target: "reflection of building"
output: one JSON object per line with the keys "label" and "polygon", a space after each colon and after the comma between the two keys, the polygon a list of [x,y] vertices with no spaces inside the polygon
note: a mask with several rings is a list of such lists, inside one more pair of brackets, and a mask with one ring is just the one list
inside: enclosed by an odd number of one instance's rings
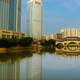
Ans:
{"label": "reflection of building", "polygon": [[[41,61],[42,58],[40,57],[43,57],[37,54],[35,55],[33,55],[32,62],[32,70],[31,68],[32,72],[32,79],[35,80],[41,80],[42,75],[41,77],[42,73],[40,72],[42,72],[41,68],[42,70],[42,59]],[[34,65],[34,63],[35,63],[35,64]]]}
{"label": "reflection of building", "polygon": [[19,75],[19,70],[20,72],[19,68],[20,70],[19,65],[20,64],[16,62],[15,64],[0,64],[0,80],[20,80],[19,78],[20,76]]}
{"label": "reflection of building", "polygon": [[42,34],[42,26],[41,13],[42,15],[41,6],[41,0],[28,0],[28,6],[27,10],[28,8],[27,13],[28,11],[27,20],[27,36],[32,37],[36,39],[40,39]]}
{"label": "reflection of building", "polygon": [[25,69],[26,67],[26,75],[25,73],[26,79],[23,80],[43,80],[41,79],[42,77],[42,58],[40,57],[43,57],[38,54],[35,54],[35,56],[34,54],[32,58],[28,58],[27,63]]}
{"label": "reflection of building", "polygon": [[21,0],[0,0],[0,27],[1,29],[5,29],[15,31],[20,31],[20,23],[21,9]]}
{"label": "reflection of building", "polygon": [[0,29],[0,38],[20,38],[24,37],[24,33],[19,32],[9,31],[4,29]]}

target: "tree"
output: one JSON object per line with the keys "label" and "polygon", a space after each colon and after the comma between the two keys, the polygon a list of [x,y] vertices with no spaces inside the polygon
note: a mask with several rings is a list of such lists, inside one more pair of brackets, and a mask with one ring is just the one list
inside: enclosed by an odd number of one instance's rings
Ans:
{"label": "tree", "polygon": [[26,47],[31,45],[33,41],[34,40],[30,37],[25,37],[20,39],[19,38],[19,42],[20,46]]}
{"label": "tree", "polygon": [[5,38],[1,38],[0,41],[0,47],[7,47],[8,45],[8,40]]}
{"label": "tree", "polygon": [[46,46],[55,46],[56,41],[52,39],[48,40],[41,41],[41,45]]}

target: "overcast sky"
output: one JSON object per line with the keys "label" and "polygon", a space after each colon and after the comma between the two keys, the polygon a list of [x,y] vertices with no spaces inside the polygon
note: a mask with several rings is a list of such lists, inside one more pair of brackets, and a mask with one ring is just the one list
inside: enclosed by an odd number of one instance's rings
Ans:
{"label": "overcast sky", "polygon": [[[42,0],[43,4],[43,33],[50,34],[60,31],[58,30],[65,27],[79,27],[80,25],[80,0]],[[26,15],[27,11],[27,0],[22,0],[22,14],[21,18],[22,16],[21,21],[21,28],[22,32],[26,32],[27,31],[26,28],[27,24],[26,26],[26,20],[27,16],[26,18],[27,13]]]}

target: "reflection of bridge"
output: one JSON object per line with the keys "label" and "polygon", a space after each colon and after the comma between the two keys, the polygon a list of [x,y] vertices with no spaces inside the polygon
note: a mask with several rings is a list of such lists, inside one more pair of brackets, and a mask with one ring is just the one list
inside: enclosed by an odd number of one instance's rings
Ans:
{"label": "reflection of bridge", "polygon": [[75,57],[80,55],[80,52],[66,52],[56,51],[56,54],[63,56],[72,56],[70,57],[74,56],[75,56]]}
{"label": "reflection of bridge", "polygon": [[69,37],[59,40],[57,40],[56,45],[56,50],[58,51],[71,52],[80,52],[80,38],[76,37]]}

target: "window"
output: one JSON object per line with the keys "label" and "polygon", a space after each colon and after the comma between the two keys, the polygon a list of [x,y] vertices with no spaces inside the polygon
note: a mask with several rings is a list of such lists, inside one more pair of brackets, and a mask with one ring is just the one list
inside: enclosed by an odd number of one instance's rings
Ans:
{"label": "window", "polygon": [[2,35],[2,38],[6,38],[6,35]]}
{"label": "window", "polygon": [[7,35],[7,38],[10,38],[10,35]]}

